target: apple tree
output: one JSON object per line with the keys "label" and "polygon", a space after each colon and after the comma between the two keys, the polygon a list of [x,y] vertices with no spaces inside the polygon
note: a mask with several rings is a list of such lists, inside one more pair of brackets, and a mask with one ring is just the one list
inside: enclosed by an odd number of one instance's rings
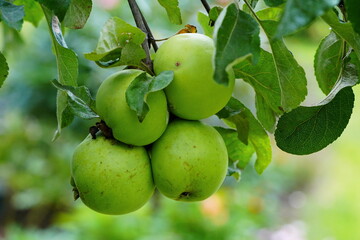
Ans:
{"label": "apple tree", "polygon": [[[0,0],[0,21],[9,27],[21,32],[23,21],[28,21],[36,26],[44,15],[47,23],[58,72],[56,79],[50,82],[57,88],[56,106],[57,126],[53,140],[57,139],[65,128],[71,124],[75,117],[98,120],[95,126],[89,126],[89,135],[75,151],[71,168],[75,198],[80,197],[85,204],[97,211],[110,214],[121,214],[136,210],[150,198],[155,186],[166,196],[176,200],[193,201],[205,199],[219,188],[226,175],[240,179],[241,172],[256,154],[255,169],[260,175],[271,162],[271,144],[269,136],[274,135],[277,147],[288,153],[299,155],[310,154],[321,150],[339,138],[350,120],[355,99],[352,87],[358,84],[360,65],[360,17],[356,11],[356,0],[248,0],[232,1],[224,6],[212,6],[205,0],[198,1],[205,11],[197,13],[197,22],[183,23],[181,15],[182,10],[178,0],[158,0],[172,24],[179,25],[179,31],[165,39],[157,39],[141,11],[141,6],[134,0],[128,0],[129,8],[137,26],[130,25],[119,16],[110,17],[101,30],[97,45],[92,52],[84,53],[85,58],[96,63],[96,67],[122,69],[102,82],[95,99],[86,86],[78,86],[78,56],[68,46],[64,38],[65,30],[75,31],[84,27],[92,9],[92,0],[53,1],[39,0]],[[308,92],[307,81],[304,70],[287,47],[284,38],[310,26],[319,18],[329,26],[330,32],[319,44],[314,59],[314,68],[318,86],[326,96],[322,101],[308,106],[302,105]],[[232,95],[235,81],[244,81],[252,87],[255,93],[255,109],[251,109]],[[8,76],[9,70],[5,55],[0,52],[0,88]],[[220,123],[214,127],[198,121],[213,116]],[[112,202],[113,197],[123,202],[122,208]],[[131,199],[124,199],[125,191]]]}

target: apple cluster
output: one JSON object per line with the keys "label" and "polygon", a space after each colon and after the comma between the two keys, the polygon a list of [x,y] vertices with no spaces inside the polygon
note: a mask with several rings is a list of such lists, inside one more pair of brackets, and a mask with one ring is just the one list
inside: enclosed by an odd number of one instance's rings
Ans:
{"label": "apple cluster", "polygon": [[[124,214],[137,210],[150,199],[156,187],[165,197],[180,201],[198,201],[206,199],[219,189],[227,173],[228,157],[226,146],[221,136],[214,128],[199,121],[213,115],[223,108],[231,97],[234,85],[234,78],[230,79],[227,86],[216,83],[213,79],[213,66],[212,61],[215,47],[212,39],[204,35],[197,34],[180,34],[170,38],[161,45],[154,58],[154,70],[156,74],[169,70],[174,71],[174,78],[170,85],[163,90],[149,93],[146,100],[150,109],[142,123],[138,119],[136,113],[127,104],[125,94],[127,88],[130,84],[142,71],[133,69],[123,70],[107,78],[100,86],[96,98],[96,110],[100,117],[112,131],[113,138],[109,138],[100,132],[94,137],[90,135],[76,148],[71,163],[71,171],[74,188],[84,204],[96,211],[106,214]],[[173,117],[169,120],[170,111]]]}

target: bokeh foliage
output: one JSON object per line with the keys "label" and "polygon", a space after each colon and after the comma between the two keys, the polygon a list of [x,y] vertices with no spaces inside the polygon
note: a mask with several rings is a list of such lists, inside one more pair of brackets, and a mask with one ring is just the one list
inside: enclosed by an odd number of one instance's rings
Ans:
{"label": "bokeh foliage", "polygon": [[[56,66],[45,21],[41,20],[37,29],[25,23],[21,35],[1,24],[0,48],[5,44],[7,48],[1,49],[12,68],[9,75],[0,92],[0,239],[141,239],[269,239],[284,232],[290,236],[299,236],[303,239],[359,239],[360,210],[358,185],[360,165],[358,161],[360,154],[356,142],[360,133],[358,105],[355,101],[354,115],[340,142],[333,144],[329,149],[304,157],[294,157],[277,150],[273,153],[273,164],[259,177],[250,164],[242,173],[240,183],[228,178],[220,191],[207,201],[193,204],[175,202],[156,194],[144,208],[135,213],[117,217],[100,215],[84,207],[82,203],[73,201],[70,180],[69,160],[75,147],[87,134],[88,129],[94,122],[77,119],[60,138],[52,142],[52,135],[56,127],[55,106],[56,90],[49,82],[56,77]],[[132,22],[127,4],[125,0],[110,10],[106,11],[96,6],[85,28],[76,32],[69,29],[65,36],[70,48],[75,50],[79,58],[79,84],[86,84],[94,95],[101,81],[117,69],[101,69],[83,58],[82,54],[91,51],[96,44],[99,30],[105,21],[111,16],[119,16]],[[309,76],[313,76],[312,61],[316,46],[328,32],[320,19],[317,25],[286,39],[286,43]],[[157,4],[143,1],[145,14],[155,33],[159,38],[169,36],[179,28],[163,20],[167,18],[166,12]],[[183,23],[196,23],[196,9],[204,10],[194,1],[180,1],[187,8],[183,13]],[[237,95],[254,110],[252,91],[245,82],[237,82]],[[310,86],[316,86],[315,77],[309,77],[310,95],[306,101],[313,102],[324,97]]]}

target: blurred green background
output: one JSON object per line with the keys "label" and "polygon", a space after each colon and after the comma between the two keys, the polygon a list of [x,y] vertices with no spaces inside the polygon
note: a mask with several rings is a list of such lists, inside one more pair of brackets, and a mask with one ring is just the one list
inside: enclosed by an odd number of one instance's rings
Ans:
{"label": "blurred green background", "polygon": [[[26,22],[20,34],[0,25],[0,48],[7,58],[11,72],[0,92],[0,239],[21,240],[56,239],[62,240],[83,239],[91,240],[110,239],[172,240],[183,239],[300,240],[351,240],[360,239],[360,174],[360,149],[358,145],[360,133],[360,102],[356,100],[353,115],[341,138],[320,152],[305,156],[295,156],[282,152],[273,143],[273,161],[267,170],[259,177],[250,164],[242,173],[242,180],[238,183],[229,177],[218,192],[205,201],[197,203],[182,203],[167,199],[158,193],[141,209],[133,213],[121,216],[108,216],[96,213],[84,206],[79,199],[74,203],[70,183],[69,162],[75,147],[87,135],[88,129],[95,121],[76,120],[55,142],[51,142],[56,125],[55,106],[56,90],[49,82],[56,77],[56,65],[46,24],[43,20],[37,29]],[[126,0],[96,0],[89,21],[83,30],[68,30],[65,37],[70,48],[78,54],[80,63],[79,83],[88,86],[94,96],[101,81],[117,69],[101,69],[91,62],[84,59],[83,54],[95,49],[100,30],[107,19],[113,15],[134,23]],[[329,27],[319,20],[308,29],[286,39],[286,44],[307,73],[309,94],[304,104],[310,105],[318,102],[324,97],[318,88],[313,71],[313,58],[318,44],[329,31]],[[138,1],[157,39],[170,36],[182,28],[168,23],[165,11],[154,1]],[[200,27],[196,21],[197,10],[204,11],[199,1],[181,0],[184,24],[189,23]],[[235,95],[250,107],[254,108],[254,94],[248,85],[238,80]],[[212,4],[227,4],[223,1],[208,1]],[[359,95],[359,89],[355,86],[354,91]]]}

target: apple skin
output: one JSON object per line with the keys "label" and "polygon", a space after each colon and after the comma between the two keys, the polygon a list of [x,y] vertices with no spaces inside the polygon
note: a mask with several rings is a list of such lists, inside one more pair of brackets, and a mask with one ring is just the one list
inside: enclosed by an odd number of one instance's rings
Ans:
{"label": "apple skin", "polygon": [[154,181],[156,186],[163,195],[172,199],[180,201],[199,201],[207,198],[217,191],[223,182],[227,172],[228,162],[228,156],[225,144],[221,136],[213,127],[205,125],[198,121],[176,120],[169,124],[167,129],[161,137],[153,144],[151,152],[151,161]]}
{"label": "apple skin", "polygon": [[127,104],[125,94],[128,86],[135,78],[144,72],[140,70],[130,69],[128,70],[123,70],[112,75],[106,79],[104,81],[99,87],[96,98],[96,110],[99,115],[112,130],[115,138],[120,141],[131,145],[140,146],[148,145],[158,139],[165,130],[168,122],[169,116],[167,105],[166,97],[163,91],[160,91],[149,93],[146,100],[150,109],[142,123],[140,123],[138,119],[135,111],[131,110]]}
{"label": "apple skin", "polygon": [[108,139],[98,134],[96,139],[92,139],[90,134],[83,142],[79,144],[74,153],[71,163],[71,172],[76,188],[83,203],[90,208],[100,213],[114,215],[129,213],[138,209],[144,205],[154,193],[154,185],[152,177],[150,161],[146,150],[142,147],[131,147],[114,139]]}
{"label": "apple skin", "polygon": [[174,78],[171,84],[165,90],[170,109],[173,114],[184,119],[193,120],[203,119],[213,115],[222,109],[228,102],[232,94],[234,87],[234,78],[233,73],[229,78],[229,83],[227,86],[219,84],[213,80],[213,75],[214,71],[212,62],[215,49],[214,43],[212,39],[204,35],[195,33],[177,34],[170,38],[159,47],[154,59],[154,70],[157,75],[166,70],[170,70],[174,71]]}

